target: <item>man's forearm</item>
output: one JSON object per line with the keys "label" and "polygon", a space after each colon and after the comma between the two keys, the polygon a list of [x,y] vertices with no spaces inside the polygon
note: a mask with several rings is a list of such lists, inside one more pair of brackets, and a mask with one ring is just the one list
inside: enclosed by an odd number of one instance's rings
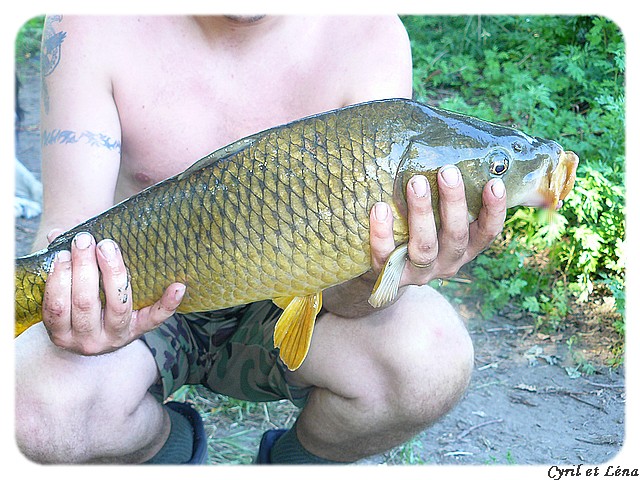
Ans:
{"label": "man's forearm", "polygon": [[[368,315],[375,310],[368,302],[370,296],[377,278],[373,272],[369,271],[361,276],[339,285],[329,288],[323,292],[323,307],[330,312],[336,315],[347,318],[356,318]],[[404,289],[401,287],[394,302],[402,295]]]}

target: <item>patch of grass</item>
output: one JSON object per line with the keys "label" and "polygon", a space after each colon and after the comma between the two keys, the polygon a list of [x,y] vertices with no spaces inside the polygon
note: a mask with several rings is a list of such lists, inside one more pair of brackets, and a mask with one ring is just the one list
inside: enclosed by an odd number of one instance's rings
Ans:
{"label": "patch of grass", "polygon": [[191,403],[200,414],[203,420],[208,441],[208,459],[211,464],[249,464],[253,463],[258,452],[259,443],[263,432],[269,429],[280,428],[291,428],[297,417],[299,409],[289,402],[284,400],[277,402],[251,402],[235,399],[224,395],[213,393],[201,386],[187,385],[178,390],[172,397],[173,400]]}
{"label": "patch of grass", "polygon": [[399,446],[392,449],[385,454],[385,463],[391,465],[422,465],[428,463],[423,457],[424,451],[424,445],[422,440],[418,437],[414,437],[413,439]]}

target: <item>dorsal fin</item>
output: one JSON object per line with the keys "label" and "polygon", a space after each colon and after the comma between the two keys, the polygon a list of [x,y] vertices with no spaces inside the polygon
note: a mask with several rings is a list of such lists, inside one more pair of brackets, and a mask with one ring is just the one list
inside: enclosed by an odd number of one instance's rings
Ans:
{"label": "dorsal fin", "polygon": [[176,180],[180,180],[194,172],[236,154],[246,148],[252,145],[258,137],[263,135],[265,132],[260,132],[236,141],[209,154],[197,161],[175,177]]}

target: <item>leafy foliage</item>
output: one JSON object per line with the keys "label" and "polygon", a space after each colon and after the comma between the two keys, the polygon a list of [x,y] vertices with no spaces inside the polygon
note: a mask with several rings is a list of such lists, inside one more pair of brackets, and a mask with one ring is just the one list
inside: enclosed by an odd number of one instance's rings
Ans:
{"label": "leafy foliage", "polygon": [[570,302],[591,300],[595,296],[614,296],[621,319],[612,326],[622,335],[624,331],[624,266],[625,212],[624,161],[625,47],[621,31],[607,18],[575,16],[448,16],[428,17],[406,16],[403,21],[409,33],[413,49],[415,95],[418,100],[521,129],[533,135],[556,140],[567,150],[574,150],[581,158],[575,187],[560,211],[551,215],[528,208],[520,208],[511,213],[504,234],[505,239],[472,263],[465,272],[473,278],[471,285],[462,288],[453,284],[450,294],[479,296],[482,315],[490,316],[513,304],[537,317],[541,326],[559,329],[570,310]]}
{"label": "leafy foliage", "polygon": [[18,32],[17,31],[15,46],[15,55],[16,65],[38,56],[40,51],[40,45],[44,20],[44,16],[39,16],[31,19],[22,25]]}

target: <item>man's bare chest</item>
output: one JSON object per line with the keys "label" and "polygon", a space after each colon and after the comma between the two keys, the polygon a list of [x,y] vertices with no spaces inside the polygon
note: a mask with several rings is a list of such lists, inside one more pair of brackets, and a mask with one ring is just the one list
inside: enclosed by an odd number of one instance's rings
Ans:
{"label": "man's bare chest", "polygon": [[312,114],[343,106],[344,94],[335,82],[336,76],[328,61],[319,62],[315,44],[274,39],[272,44],[257,43],[254,47],[238,54],[227,51],[212,52],[197,42],[181,40],[176,30],[169,36],[166,29],[162,35],[151,33],[147,44],[157,46],[152,53],[140,49],[119,49],[122,54],[117,60],[118,68],[114,68],[113,93],[121,125],[122,155],[118,194],[130,194],[180,172],[207,154],[245,136]]}
{"label": "man's bare chest", "polygon": [[140,90],[136,95],[132,92],[124,105],[118,107],[122,131],[121,185],[130,190],[140,189],[178,173],[199,159],[217,149],[246,136],[308,115],[340,106],[337,101],[327,96],[315,95],[298,85],[283,85],[278,90],[259,87],[238,89],[226,87],[218,88],[213,84],[207,86],[197,82],[186,82],[171,88]]}

